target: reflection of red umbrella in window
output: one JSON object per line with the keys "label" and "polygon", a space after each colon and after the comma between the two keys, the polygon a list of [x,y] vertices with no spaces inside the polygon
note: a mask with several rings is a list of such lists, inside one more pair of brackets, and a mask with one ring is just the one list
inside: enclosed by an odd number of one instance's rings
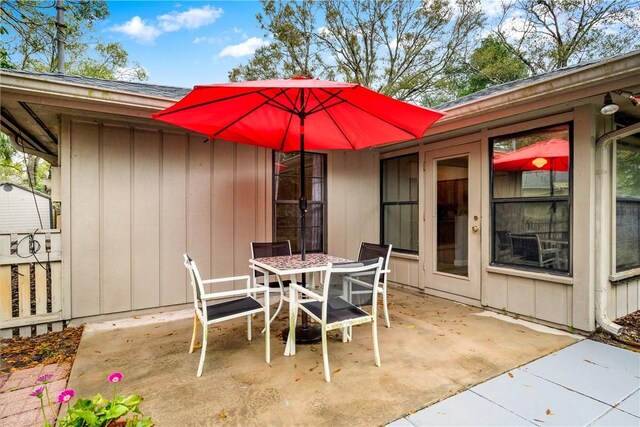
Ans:
{"label": "reflection of red umbrella in window", "polygon": [[504,153],[495,152],[493,163],[495,171],[534,171],[538,170],[561,171],[566,172],[569,168],[569,145],[568,141],[559,139],[552,139],[546,141],[538,142],[512,152]]}
{"label": "reflection of red umbrella in window", "polygon": [[[494,152],[493,165],[494,171],[504,171],[508,172],[525,171],[537,171],[544,170],[549,172],[550,195],[554,196],[554,172],[565,172],[569,170],[569,144],[567,140],[557,139],[552,139],[545,141],[537,142],[512,152]],[[555,202],[553,202],[550,209],[549,231],[551,232],[553,224],[553,218],[555,211]]]}

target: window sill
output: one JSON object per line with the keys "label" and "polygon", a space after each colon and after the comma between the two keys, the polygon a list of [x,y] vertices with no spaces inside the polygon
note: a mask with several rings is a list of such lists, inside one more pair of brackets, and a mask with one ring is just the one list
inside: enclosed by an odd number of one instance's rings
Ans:
{"label": "window sill", "polygon": [[393,250],[392,249],[391,256],[393,258],[400,258],[412,260],[419,261],[419,255],[415,254],[410,254],[397,252],[393,252]]}
{"label": "window sill", "polygon": [[626,281],[627,279],[631,279],[640,277],[640,268],[635,268],[630,270],[614,274],[609,276],[609,281],[613,283],[614,284],[618,282]]}
{"label": "window sill", "polygon": [[547,273],[527,271],[495,266],[487,266],[487,272],[506,275],[527,278],[531,279],[557,283],[567,285],[573,285],[574,281],[572,277],[561,276]]}

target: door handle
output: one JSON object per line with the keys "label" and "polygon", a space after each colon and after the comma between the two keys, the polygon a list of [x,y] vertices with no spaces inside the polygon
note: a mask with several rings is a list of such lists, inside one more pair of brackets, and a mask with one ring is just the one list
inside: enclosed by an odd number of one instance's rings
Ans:
{"label": "door handle", "polygon": [[479,226],[473,226],[472,229],[473,232],[475,233],[479,232],[480,228]]}

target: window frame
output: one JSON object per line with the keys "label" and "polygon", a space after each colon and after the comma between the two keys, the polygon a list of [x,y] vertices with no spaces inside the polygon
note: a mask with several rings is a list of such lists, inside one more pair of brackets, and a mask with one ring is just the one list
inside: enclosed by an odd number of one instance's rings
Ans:
{"label": "window frame", "polygon": [[[328,179],[327,175],[328,167],[328,157],[326,153],[321,153],[310,151],[305,151],[304,155],[317,155],[324,158],[322,172],[323,176],[318,176],[312,175],[304,179],[322,179],[323,183],[322,194],[322,201],[316,201],[307,199],[307,204],[309,208],[314,205],[322,205],[322,213],[323,217],[322,230],[322,247],[320,251],[316,250],[310,250],[306,247],[306,253],[327,253],[328,227],[328,217],[327,219],[328,210],[327,206],[328,204]],[[276,156],[279,152],[272,149],[272,163],[271,167],[272,175],[272,187],[271,191],[272,207],[272,239],[274,242],[278,240],[277,231],[277,216],[276,214],[278,205],[295,205],[297,209],[299,205],[299,200],[286,200],[278,201],[276,191],[276,183],[280,174],[276,173]],[[300,244],[298,242],[292,242],[292,249]],[[300,251],[292,250],[292,253],[299,255]],[[300,174],[298,171],[298,182],[299,184]],[[306,229],[309,230],[308,223]]]}
{"label": "window frame", "polygon": [[[389,244],[384,240],[385,231],[384,227],[385,221],[385,206],[407,206],[416,205],[419,210],[420,194],[420,153],[416,152],[412,152],[410,153],[402,154],[395,156],[387,157],[380,159],[379,171],[380,181],[380,232],[379,241],[383,244]],[[415,157],[417,166],[418,177],[417,182],[417,196],[416,201],[408,201],[384,202],[384,162],[391,160],[396,160],[404,157]],[[413,255],[419,255],[419,244],[420,236],[419,225],[416,234],[416,239],[418,243],[418,250],[413,250],[392,246],[392,252]]]}
{"label": "window frame", "polygon": [[[612,272],[609,278],[611,282],[625,281],[631,278],[640,277],[640,266],[634,267],[624,270],[618,271],[617,252],[617,206],[619,199],[625,197],[618,197],[617,191],[618,169],[618,143],[620,139],[625,139],[625,135],[615,139],[612,144],[611,167],[611,208],[610,217],[611,229],[610,233],[611,249],[611,260],[610,271]],[[626,136],[634,135],[636,133],[632,133]]]}
{"label": "window frame", "polygon": [[[572,242],[573,215],[574,181],[573,171],[574,167],[574,142],[573,121],[565,121],[527,129],[515,132],[494,135],[488,138],[489,192],[490,238],[490,266],[500,267],[535,272],[541,272],[564,276],[572,276],[573,271]],[[508,137],[515,138],[558,126],[567,126],[569,146],[569,168],[568,173],[569,195],[501,198],[494,198],[494,170],[493,166],[494,140]],[[505,262],[496,260],[496,209],[496,205],[503,204],[528,203],[542,202],[567,202],[569,212],[568,237],[567,270],[562,270]]]}

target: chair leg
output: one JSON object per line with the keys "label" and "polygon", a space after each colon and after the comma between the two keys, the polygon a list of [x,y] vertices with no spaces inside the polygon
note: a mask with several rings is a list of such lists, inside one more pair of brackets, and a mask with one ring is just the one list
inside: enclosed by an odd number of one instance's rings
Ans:
{"label": "chair leg", "polygon": [[189,351],[190,354],[193,353],[195,346],[196,337],[197,333],[197,329],[199,321],[196,314],[194,312],[194,321],[192,337],[191,343]]}
{"label": "chair leg", "polygon": [[203,367],[206,354],[207,341],[208,329],[207,325],[203,325],[203,339],[201,353],[198,369],[197,373],[197,377],[200,377],[202,374]]}
{"label": "chair leg", "polygon": [[248,341],[251,341],[252,338],[251,333],[251,315],[248,315],[247,318],[247,337]]}
{"label": "chair leg", "polygon": [[385,324],[387,328],[390,328],[390,323],[388,311],[387,297],[387,293],[386,286],[383,290],[383,307],[385,320]]}
{"label": "chair leg", "polygon": [[326,327],[323,323],[321,330],[322,336],[322,341],[323,361],[325,378],[326,382],[331,382],[330,375],[330,371],[328,359],[328,349],[327,340]]}
{"label": "chair leg", "polygon": [[[284,299],[282,295],[281,295],[278,306],[272,317],[270,319],[269,323],[272,323],[280,312],[283,306]],[[264,334],[266,328],[262,328],[264,329],[260,332]]]}
{"label": "chair leg", "polygon": [[377,331],[377,322],[374,317],[374,319],[372,323],[372,331],[373,339],[374,351],[375,363],[378,368],[381,364],[380,360],[379,349]]}

